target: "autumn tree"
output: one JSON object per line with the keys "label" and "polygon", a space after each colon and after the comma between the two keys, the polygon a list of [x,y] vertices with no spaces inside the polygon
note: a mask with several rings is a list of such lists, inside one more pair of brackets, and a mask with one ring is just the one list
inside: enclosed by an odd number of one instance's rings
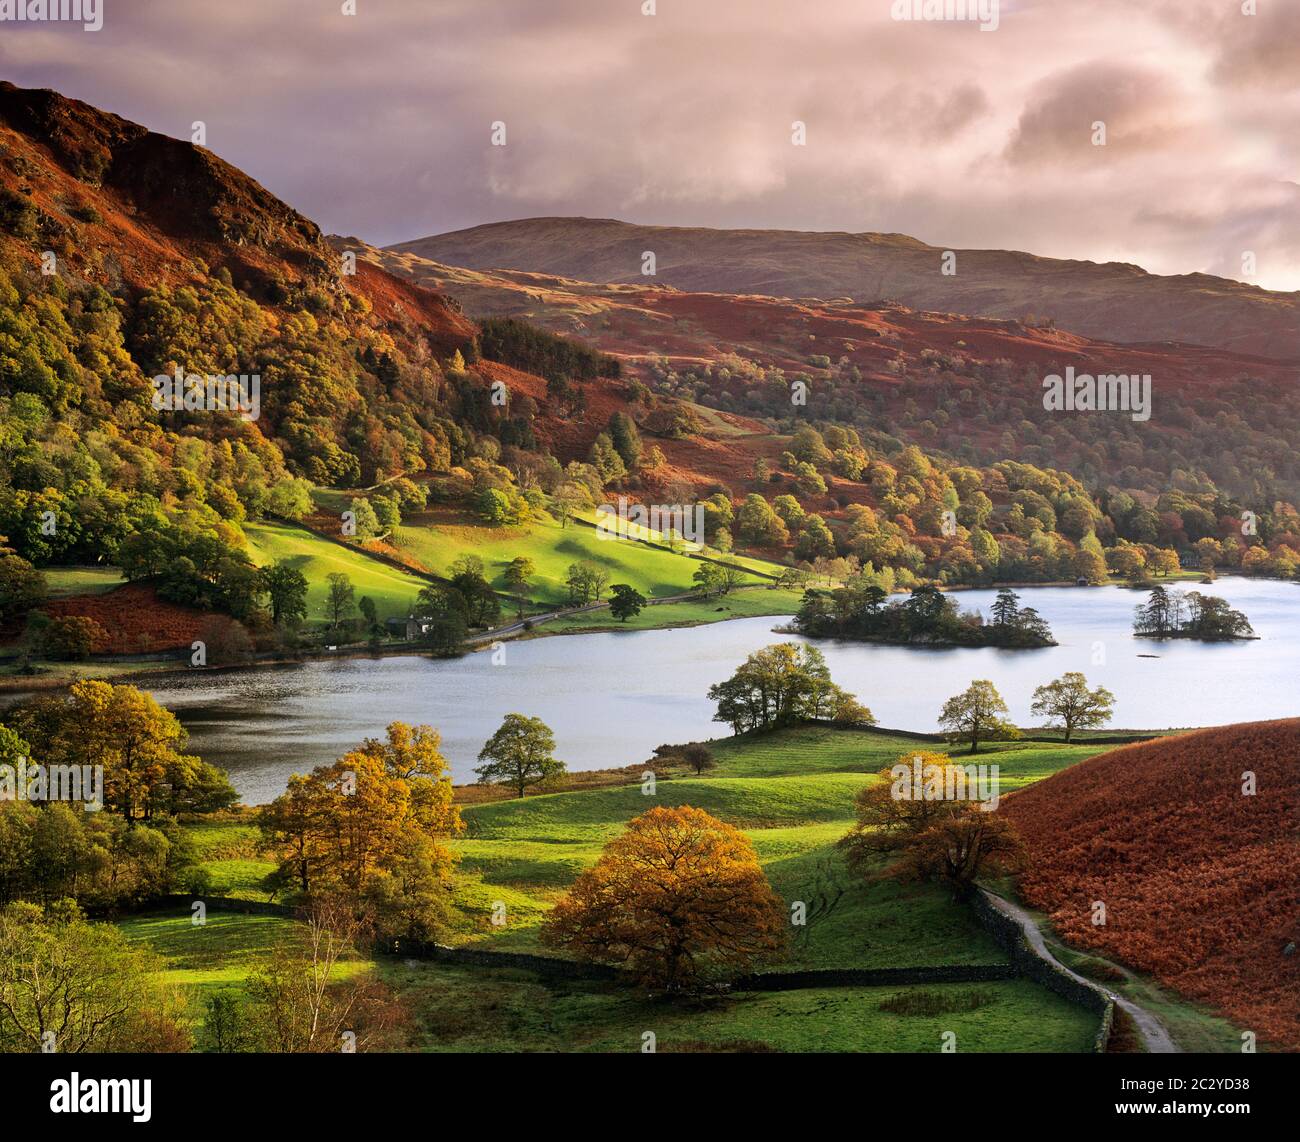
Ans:
{"label": "autumn tree", "polygon": [[1012,724],[1001,716],[1008,713],[1008,707],[990,680],[974,680],[964,692],[948,699],[942,708],[939,718],[939,726],[955,740],[969,740],[971,753],[976,752],[980,742],[1017,736],[1018,732]]}
{"label": "autumn tree", "polygon": [[39,698],[12,710],[6,718],[46,766],[103,766],[103,807],[119,814],[129,823],[184,812],[210,812],[233,804],[237,796],[223,771],[184,751],[189,736],[174,715],[137,687],[84,679],[71,685],[66,696]]}
{"label": "autumn tree", "polygon": [[902,850],[897,870],[900,875],[923,879],[937,879],[947,883],[958,900],[969,895],[978,875],[990,872],[1007,873],[1017,871],[1024,863],[1024,848],[1011,821],[1004,816],[967,806],[952,814],[943,816],[923,832],[914,837]]}
{"label": "autumn tree", "polygon": [[701,810],[686,806],[674,808],[657,807],[632,820],[623,834],[607,844],[594,867],[580,875],[568,894],[551,912],[541,938],[591,961],[625,966],[648,988],[671,995],[693,992],[751,968],[782,951],[787,933],[783,904],[768,883],[751,842],[741,831]]}
{"label": "autumn tree", "polygon": [[279,880],[314,901],[339,897],[358,909],[370,905],[390,931],[397,920],[402,931],[421,937],[437,931],[447,922],[454,855],[446,841],[464,828],[453,801],[449,772],[436,730],[393,722],[384,739],[369,739],[330,765],[317,767],[308,775],[292,775],[284,793],[262,809],[258,820],[265,848],[277,858]]}
{"label": "autumn tree", "polygon": [[881,770],[874,783],[863,788],[855,798],[856,824],[839,843],[850,867],[870,878],[890,876],[947,882],[958,899],[968,894],[977,877],[985,872],[1014,872],[1022,866],[1024,849],[1009,821],[993,812],[998,789],[982,787],[972,767],[954,765],[945,753],[918,751],[899,756],[894,766]]}
{"label": "autumn tree", "polygon": [[1089,689],[1084,675],[1079,672],[1067,672],[1062,677],[1035,689],[1030,713],[1037,717],[1044,717],[1057,724],[1064,730],[1064,739],[1068,744],[1074,729],[1101,726],[1111,718],[1116,697],[1104,687]]}
{"label": "autumn tree", "polygon": [[474,769],[481,783],[500,783],[514,787],[517,796],[522,799],[528,786],[536,784],[565,771],[564,763],[554,758],[555,740],[552,731],[538,718],[511,713],[505,716],[502,724],[480,751],[478,759],[486,764]]}

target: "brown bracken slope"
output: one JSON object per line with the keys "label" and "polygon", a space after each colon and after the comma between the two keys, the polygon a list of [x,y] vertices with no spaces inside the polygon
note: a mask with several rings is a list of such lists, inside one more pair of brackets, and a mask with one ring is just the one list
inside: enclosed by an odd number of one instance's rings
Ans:
{"label": "brown bracken slope", "polygon": [[1019,320],[1030,314],[1053,317],[1057,326],[1090,337],[1123,342],[1181,341],[1282,359],[1300,358],[1300,292],[1281,293],[1206,274],[1158,276],[1131,264],[1052,259],[1017,251],[956,249],[956,274],[941,273],[943,249],[904,235],[640,226],[610,219],[536,218],[486,225],[397,244],[391,250],[470,269],[524,270],[602,283],[646,283],[641,271],[643,251],[656,253],[656,284],[692,291],[874,302],[890,298],[911,308]]}
{"label": "brown bracken slope", "polygon": [[[1016,824],[1031,851],[1031,867],[1020,883],[1026,902],[1048,913],[1059,934],[1070,943],[1098,951],[1153,976],[1185,996],[1212,1006],[1267,1045],[1300,1051],[1300,917],[1296,906],[1300,875],[1300,718],[1222,727],[1121,748],[1087,760],[1009,797],[1001,810]],[[1105,925],[1092,924],[1094,901],[1105,902]],[[1243,795],[1245,774],[1254,774],[1256,793]]]}

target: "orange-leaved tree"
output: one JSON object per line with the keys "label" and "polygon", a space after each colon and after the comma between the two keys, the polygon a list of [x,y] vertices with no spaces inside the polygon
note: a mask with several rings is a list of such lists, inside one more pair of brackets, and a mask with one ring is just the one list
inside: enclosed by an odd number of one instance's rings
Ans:
{"label": "orange-leaved tree", "polygon": [[893,875],[919,879],[937,879],[948,883],[958,898],[967,895],[981,872],[1016,872],[1023,864],[1024,850],[1013,826],[1007,819],[987,810],[996,806],[987,796],[998,791],[981,785],[977,767],[954,764],[946,753],[915,751],[900,756],[894,766],[880,770],[877,781],[861,790],[855,799],[857,822],[840,843],[850,866],[870,877]]}
{"label": "orange-leaved tree", "polygon": [[567,896],[553,909],[543,929],[543,940],[592,961],[627,966],[646,987],[669,994],[689,993],[751,968],[784,948],[787,929],[782,901],[768,884],[750,840],[737,829],[694,807],[656,807],[632,820],[624,833],[607,844],[597,864],[578,878]]}

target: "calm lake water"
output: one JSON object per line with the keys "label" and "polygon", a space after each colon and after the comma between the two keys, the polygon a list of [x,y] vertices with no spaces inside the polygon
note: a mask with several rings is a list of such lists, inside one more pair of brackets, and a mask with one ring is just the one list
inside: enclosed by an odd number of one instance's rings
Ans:
{"label": "calm lake water", "polygon": [[[504,664],[495,665],[488,651],[445,662],[412,656],[324,661],[241,672],[167,676],[148,686],[156,698],[179,716],[190,732],[192,751],[226,768],[247,803],[263,803],[281,792],[289,775],[332,760],[394,719],[437,727],[457,781],[471,780],[477,752],[509,711],[540,717],[556,732],[557,755],[575,770],[640,763],[659,744],[727,735],[705,695],[709,686],[729,676],[749,653],[772,642],[799,637],[773,634],[786,617],[745,619],[675,630],[560,636],[506,644]],[[993,679],[1020,725],[1034,725],[1029,708],[1034,687],[1073,669],[1117,695],[1114,725],[1129,728],[1192,727],[1297,715],[1300,703],[1300,584],[1226,577],[1209,589],[1246,612],[1261,640],[1222,644],[1132,639],[1131,613],[1144,594],[1120,588],[1027,588],[1020,591],[1022,605],[1035,605],[1050,624],[1060,646],[1028,651],[985,649],[922,650],[817,640],[835,680],[867,704],[884,727],[932,731],[942,702],[977,678]],[[988,609],[995,591],[957,592],[962,609]]]}

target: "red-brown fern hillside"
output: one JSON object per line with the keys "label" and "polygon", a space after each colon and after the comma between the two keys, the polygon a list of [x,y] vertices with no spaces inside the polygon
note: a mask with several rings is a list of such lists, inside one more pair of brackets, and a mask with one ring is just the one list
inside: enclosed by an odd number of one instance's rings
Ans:
{"label": "red-brown fern hillside", "polygon": [[[1032,861],[1020,884],[1023,897],[1048,914],[1062,937],[1074,945],[1094,949],[1149,974],[1188,997],[1209,1004],[1269,1045],[1300,1051],[1300,925],[1296,898],[1300,879],[1300,718],[1221,727],[1121,748],[1093,758],[1009,797],[1003,808],[1024,836]],[[1092,902],[1105,902],[1106,924],[1092,925]],[[1244,774],[1254,773],[1255,795],[1243,795]]]}

